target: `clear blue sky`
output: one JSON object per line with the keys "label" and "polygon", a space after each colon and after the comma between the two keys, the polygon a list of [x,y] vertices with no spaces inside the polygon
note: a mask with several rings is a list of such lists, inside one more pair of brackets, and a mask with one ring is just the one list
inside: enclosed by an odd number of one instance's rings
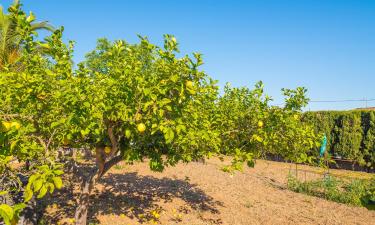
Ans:
{"label": "clear blue sky", "polygon": [[[125,39],[130,42],[137,41],[136,34],[147,35],[152,42],[161,43],[163,34],[167,33],[175,35],[180,43],[180,48],[184,54],[196,51],[203,53],[205,62],[203,69],[212,77],[219,80],[221,86],[226,82],[231,82],[233,86],[252,85],[259,80],[264,81],[268,93],[275,98],[275,103],[281,103],[280,88],[292,88],[303,85],[308,88],[310,98],[314,100],[331,100],[375,98],[375,0],[299,0],[217,1],[191,0],[187,1],[167,0],[152,1],[138,0],[129,1],[123,0],[66,0],[62,1],[24,0],[24,8],[35,13],[40,20],[48,20],[55,26],[65,25],[65,38],[76,41],[75,56],[76,61],[82,60],[85,54],[94,48],[97,38],[104,37],[111,39]],[[365,106],[363,102],[356,103],[347,102],[343,103],[310,103],[310,110],[325,109],[346,109]],[[11,0],[0,0],[3,6],[8,6]],[[375,106],[375,101],[368,104]]]}

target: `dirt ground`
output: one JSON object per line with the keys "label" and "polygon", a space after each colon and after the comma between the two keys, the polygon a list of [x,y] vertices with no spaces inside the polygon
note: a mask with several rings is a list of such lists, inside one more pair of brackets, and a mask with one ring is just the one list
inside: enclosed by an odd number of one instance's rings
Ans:
{"label": "dirt ground", "polygon": [[[375,212],[362,207],[354,207],[325,200],[286,190],[286,178],[291,165],[286,163],[266,161],[258,161],[255,168],[245,168],[243,172],[237,172],[233,176],[220,170],[223,163],[216,159],[212,159],[204,163],[181,164],[172,168],[168,168],[162,173],[151,172],[146,162],[133,165],[121,165],[113,167],[97,187],[92,198],[92,206],[89,217],[91,224],[121,225],[148,224],[187,224],[192,225],[215,224],[241,225],[258,224],[375,224]],[[50,205],[44,218],[46,223],[67,224],[74,222],[72,218],[74,210],[75,199],[66,200],[66,196],[61,196],[66,203]],[[324,171],[320,169],[304,166],[299,166],[298,175],[301,179],[309,179]],[[336,176],[367,177],[371,174],[338,170],[330,170]]]}

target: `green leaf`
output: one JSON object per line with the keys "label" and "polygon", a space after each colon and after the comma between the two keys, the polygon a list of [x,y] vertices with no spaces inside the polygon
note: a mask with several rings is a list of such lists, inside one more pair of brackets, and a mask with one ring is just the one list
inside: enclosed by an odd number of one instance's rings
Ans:
{"label": "green leaf", "polygon": [[33,185],[34,181],[41,175],[38,174],[34,174],[30,176],[28,181],[27,188],[28,188],[32,187],[30,186]]}
{"label": "green leaf", "polygon": [[7,220],[12,220],[14,215],[14,211],[12,207],[6,204],[1,204],[0,207],[0,215],[4,218],[5,222],[7,218]]}
{"label": "green leaf", "polygon": [[90,133],[90,129],[86,128],[86,129],[80,131],[81,135],[84,137],[88,134]]}
{"label": "green leaf", "polygon": [[49,192],[52,194],[53,193],[55,189],[55,185],[51,183],[48,183],[48,187],[47,190],[49,187]]}
{"label": "green leaf", "polygon": [[253,160],[249,160],[248,162],[247,160],[247,166],[253,168],[255,166],[255,162]]}
{"label": "green leaf", "polygon": [[171,128],[167,128],[164,135],[165,139],[167,144],[172,142],[174,138],[174,133],[172,129]]}
{"label": "green leaf", "polygon": [[38,195],[37,198],[41,198],[44,197],[48,190],[46,186],[44,185],[43,185],[40,190]]}
{"label": "green leaf", "polygon": [[62,179],[59,177],[53,177],[52,180],[53,178],[53,182],[55,186],[57,189],[61,189],[63,185]]}
{"label": "green leaf", "polygon": [[55,128],[56,127],[60,124],[59,121],[55,121],[57,122],[52,122],[51,124],[51,128]]}
{"label": "green leaf", "polygon": [[35,192],[39,191],[43,185],[43,182],[45,182],[41,179],[37,179],[39,180],[34,181],[33,186],[35,188],[33,188]]}
{"label": "green leaf", "polygon": [[30,201],[33,196],[33,191],[29,189],[25,189],[24,194],[24,202],[26,202]]}
{"label": "green leaf", "polygon": [[35,16],[31,11],[30,14],[26,19],[27,22],[33,22],[35,20]]}
{"label": "green leaf", "polygon": [[129,139],[131,136],[131,132],[128,128],[125,132],[126,139],[127,137]]}
{"label": "green leaf", "polygon": [[14,149],[16,146],[18,142],[19,141],[13,141],[12,143],[11,141],[10,149],[13,150],[14,150]]}
{"label": "green leaf", "polygon": [[55,170],[52,172],[56,175],[60,175],[64,174],[64,171],[62,170]]}
{"label": "green leaf", "polygon": [[27,206],[25,203],[17,203],[19,204],[15,204],[13,207],[13,210],[15,214],[19,212]]}

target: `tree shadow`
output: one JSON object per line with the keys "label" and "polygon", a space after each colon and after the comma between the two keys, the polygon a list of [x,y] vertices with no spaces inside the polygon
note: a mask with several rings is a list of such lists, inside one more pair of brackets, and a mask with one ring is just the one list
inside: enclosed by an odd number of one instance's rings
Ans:
{"label": "tree shadow", "polygon": [[[99,221],[95,218],[101,214],[109,214],[124,215],[132,219],[136,219],[140,223],[154,219],[151,212],[157,209],[162,210],[157,203],[162,202],[166,203],[171,201],[176,198],[183,200],[185,204],[193,210],[209,212],[213,214],[219,214],[218,206],[223,206],[223,203],[216,201],[195,185],[191,184],[186,180],[173,179],[169,178],[163,178],[159,179],[151,176],[143,176],[139,175],[135,172],[124,174],[110,174],[102,179],[100,183],[105,186],[105,191],[101,191],[95,190],[91,199],[91,209],[89,213],[89,221],[95,223]],[[182,211],[188,209],[179,209]],[[215,223],[221,223],[219,220]],[[185,211],[184,213],[189,213]]]}
{"label": "tree shadow", "polygon": [[[156,210],[160,213],[164,210],[159,204],[171,202],[175,199],[182,200],[185,207],[179,208],[177,213],[188,214],[190,210],[201,212],[208,212],[211,214],[220,214],[217,206],[223,206],[223,203],[215,200],[194,184],[189,184],[188,179],[184,180],[167,178],[157,178],[150,176],[143,176],[133,172],[124,174],[108,174],[100,180],[99,185],[103,185],[105,189],[101,188],[95,189],[91,195],[88,221],[95,224],[99,223],[98,216],[113,214],[120,216],[125,216],[131,219],[135,219],[140,223],[145,223],[148,221],[158,219],[153,216],[152,212]],[[55,224],[63,219],[70,221],[66,218],[73,218],[76,206],[77,193],[72,192],[73,187],[78,188],[79,183],[75,182],[53,194],[54,195],[40,200],[39,205],[39,211],[45,224]],[[220,224],[223,222],[219,219],[206,219],[202,217],[200,219],[213,224]],[[170,218],[176,222],[180,220],[179,218]],[[55,205],[54,209],[51,205]],[[49,212],[47,213],[47,206]]]}

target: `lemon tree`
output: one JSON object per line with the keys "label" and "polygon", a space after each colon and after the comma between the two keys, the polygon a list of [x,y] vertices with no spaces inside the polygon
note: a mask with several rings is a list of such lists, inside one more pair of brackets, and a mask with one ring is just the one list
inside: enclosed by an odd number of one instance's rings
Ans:
{"label": "lemon tree", "polygon": [[224,154],[234,156],[233,164],[223,169],[229,171],[241,169],[243,162],[247,161],[248,166],[254,166],[255,159],[265,157],[271,155],[279,156],[287,160],[295,162],[312,162],[313,156],[310,152],[319,144],[319,137],[314,131],[313,126],[301,120],[302,109],[308,102],[306,95],[306,89],[300,87],[293,90],[289,89],[283,89],[282,91],[285,96],[285,102],[284,106],[271,106],[272,99],[264,93],[264,87],[262,82],[258,82],[252,91],[246,87],[238,88],[233,88],[229,84],[225,86],[224,93],[219,99],[217,106],[217,113],[220,117],[221,125],[218,129],[222,140],[222,150]]}
{"label": "lemon tree", "polygon": [[76,147],[86,146],[96,150],[96,165],[92,168],[92,172],[83,183],[80,203],[77,208],[75,219],[78,224],[86,224],[88,204],[88,197],[94,183],[113,166],[121,161],[131,162],[148,159],[151,170],[161,171],[167,166],[172,166],[180,161],[187,162],[219,153],[220,140],[215,125],[217,118],[213,113],[218,92],[217,84],[203,72],[199,70],[199,66],[203,63],[200,54],[195,53],[191,56],[177,57],[178,50],[178,43],[172,35],[164,35],[164,46],[160,47],[149,42],[147,38],[140,36],[138,44],[130,44],[123,40],[111,41],[104,39],[99,40],[96,49],[88,54],[86,61],[80,64],[75,77],[76,81],[72,83],[78,91],[74,93],[76,101],[68,107],[77,119],[68,121],[71,128],[65,135]]}
{"label": "lemon tree", "polygon": [[262,153],[263,141],[262,135],[263,125],[268,116],[269,110],[268,102],[272,99],[264,93],[262,82],[258,82],[253,90],[246,87],[236,88],[227,84],[224,89],[224,94],[219,99],[217,105],[217,110],[216,114],[220,117],[221,125],[217,128],[220,130],[222,145],[222,153],[234,156],[233,164],[229,167],[226,167],[225,170],[241,169],[244,161],[247,161],[249,166],[253,166],[255,158],[259,158]]}
{"label": "lemon tree", "polygon": [[316,155],[314,152],[319,145],[320,135],[315,132],[312,124],[302,120],[302,108],[306,106],[309,100],[306,96],[307,89],[301,87],[294,89],[282,89],[283,94],[285,97],[285,102],[283,107],[271,107],[269,115],[270,126],[267,133],[265,140],[269,139],[268,153],[281,156],[286,160],[297,163],[305,163],[314,164],[314,159]]}
{"label": "lemon tree", "polygon": [[[52,193],[57,188],[62,188],[61,176],[63,172],[61,166],[56,160],[59,143],[59,133],[62,129],[53,125],[66,117],[62,103],[61,92],[64,88],[67,77],[71,75],[71,55],[70,48],[61,41],[62,30],[57,30],[44,41],[35,40],[37,34],[33,26],[36,17],[32,14],[27,15],[21,9],[19,3],[10,7],[7,17],[15,26],[19,40],[19,48],[21,53],[16,64],[19,68],[12,70],[3,70],[0,74],[0,159],[0,170],[1,178],[0,191],[5,199],[10,200],[0,203],[0,215],[6,224],[15,224],[22,210],[31,199],[44,197],[48,193]],[[10,193],[23,194],[22,202],[13,202]],[[40,51],[41,47],[45,51]]]}

